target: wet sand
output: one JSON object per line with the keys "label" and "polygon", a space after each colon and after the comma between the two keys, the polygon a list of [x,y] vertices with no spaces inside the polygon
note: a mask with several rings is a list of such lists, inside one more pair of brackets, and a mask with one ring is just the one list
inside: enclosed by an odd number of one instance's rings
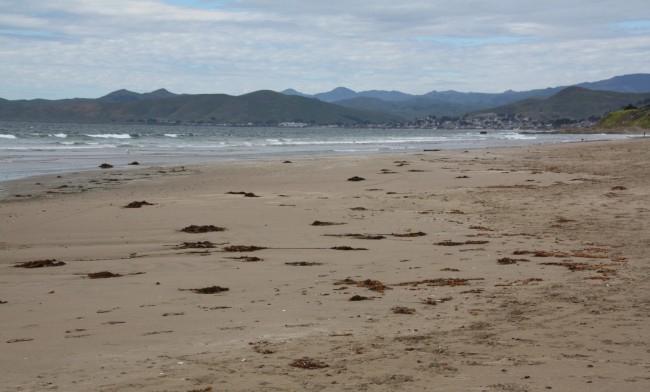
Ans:
{"label": "wet sand", "polygon": [[14,181],[0,207],[0,391],[423,391],[646,391],[650,389],[650,142],[640,139],[626,142],[602,142],[461,151],[435,151],[386,156],[319,158],[291,158],[291,162],[248,162],[172,168],[111,169]]}

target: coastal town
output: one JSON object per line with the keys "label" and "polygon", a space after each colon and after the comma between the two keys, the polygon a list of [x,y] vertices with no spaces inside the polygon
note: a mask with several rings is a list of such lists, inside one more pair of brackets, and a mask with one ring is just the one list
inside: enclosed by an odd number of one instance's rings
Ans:
{"label": "coastal town", "polygon": [[[522,130],[537,130],[585,129],[593,127],[601,119],[597,117],[581,120],[564,119],[543,121],[533,119],[523,115],[502,115],[494,113],[480,113],[461,117],[435,116],[428,116],[408,121],[377,124],[359,124],[352,127],[359,128],[380,128],[403,129],[439,129],[443,130],[466,129],[478,130],[483,129]],[[288,127],[301,128],[313,126],[311,124],[299,122],[284,122],[276,125],[280,127]],[[254,126],[254,124],[239,125],[237,126]],[[234,124],[227,124],[233,127]],[[343,127],[350,127],[348,124]],[[332,125],[337,127],[341,125]]]}
{"label": "coastal town", "polygon": [[396,125],[400,128],[423,129],[493,129],[516,130],[548,130],[584,128],[589,128],[594,126],[600,119],[596,117],[583,120],[575,120],[565,119],[548,121],[536,120],[523,115],[502,115],[494,113],[483,113],[457,117],[442,117],[430,116]]}

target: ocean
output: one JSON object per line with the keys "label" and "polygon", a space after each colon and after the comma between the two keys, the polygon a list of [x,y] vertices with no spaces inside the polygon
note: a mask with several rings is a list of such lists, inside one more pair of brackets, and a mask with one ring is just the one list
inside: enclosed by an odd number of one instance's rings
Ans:
{"label": "ocean", "polygon": [[486,147],[517,146],[544,143],[559,143],[586,140],[621,139],[630,136],[618,135],[534,134],[505,130],[441,130],[419,129],[359,129],[324,127],[292,128],[278,127],[161,126],[157,125],[89,124],[55,124],[0,122],[0,182],[37,175],[94,169],[104,161],[119,166],[135,161],[145,165],[167,165],[201,163],[214,161],[288,158],[297,156],[324,155],[357,155],[412,151],[427,149],[466,149]]}

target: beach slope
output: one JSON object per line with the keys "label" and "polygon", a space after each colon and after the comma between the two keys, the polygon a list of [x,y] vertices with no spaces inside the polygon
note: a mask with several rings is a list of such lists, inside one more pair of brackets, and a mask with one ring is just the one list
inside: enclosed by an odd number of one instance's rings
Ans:
{"label": "beach slope", "polygon": [[650,141],[637,139],[630,141],[582,143],[464,151],[436,151],[386,156],[293,159],[289,161],[228,163],[202,166],[99,171],[9,182],[7,195],[0,203],[0,391],[396,391],[442,390],[447,391],[646,391],[650,389],[650,199]]}

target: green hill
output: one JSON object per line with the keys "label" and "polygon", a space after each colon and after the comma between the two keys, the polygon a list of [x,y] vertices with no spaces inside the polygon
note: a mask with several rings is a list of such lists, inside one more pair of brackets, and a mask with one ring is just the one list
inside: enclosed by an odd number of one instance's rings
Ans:
{"label": "green hill", "polygon": [[239,124],[272,125],[284,122],[300,122],[312,124],[348,124],[385,123],[399,121],[399,117],[392,115],[343,107],[314,99],[297,96],[289,96],[271,91],[259,91],[239,96],[220,94],[189,95],[157,94],[146,99],[140,98],[127,91],[119,91],[98,99],[40,100],[0,101],[0,120],[52,122],[90,122],[94,123],[155,121],[164,122],[201,122]]}
{"label": "green hill", "polygon": [[650,130],[650,105],[640,108],[628,108],[610,113],[601,120],[596,127],[600,129],[611,130]]}
{"label": "green hill", "polygon": [[548,98],[542,99],[529,99],[491,109],[484,110],[483,113],[490,112],[505,115],[519,115],[542,121],[564,119],[579,120],[594,117],[598,117],[629,104],[636,104],[650,98],[650,93],[625,93],[591,90],[579,87],[569,87]]}

